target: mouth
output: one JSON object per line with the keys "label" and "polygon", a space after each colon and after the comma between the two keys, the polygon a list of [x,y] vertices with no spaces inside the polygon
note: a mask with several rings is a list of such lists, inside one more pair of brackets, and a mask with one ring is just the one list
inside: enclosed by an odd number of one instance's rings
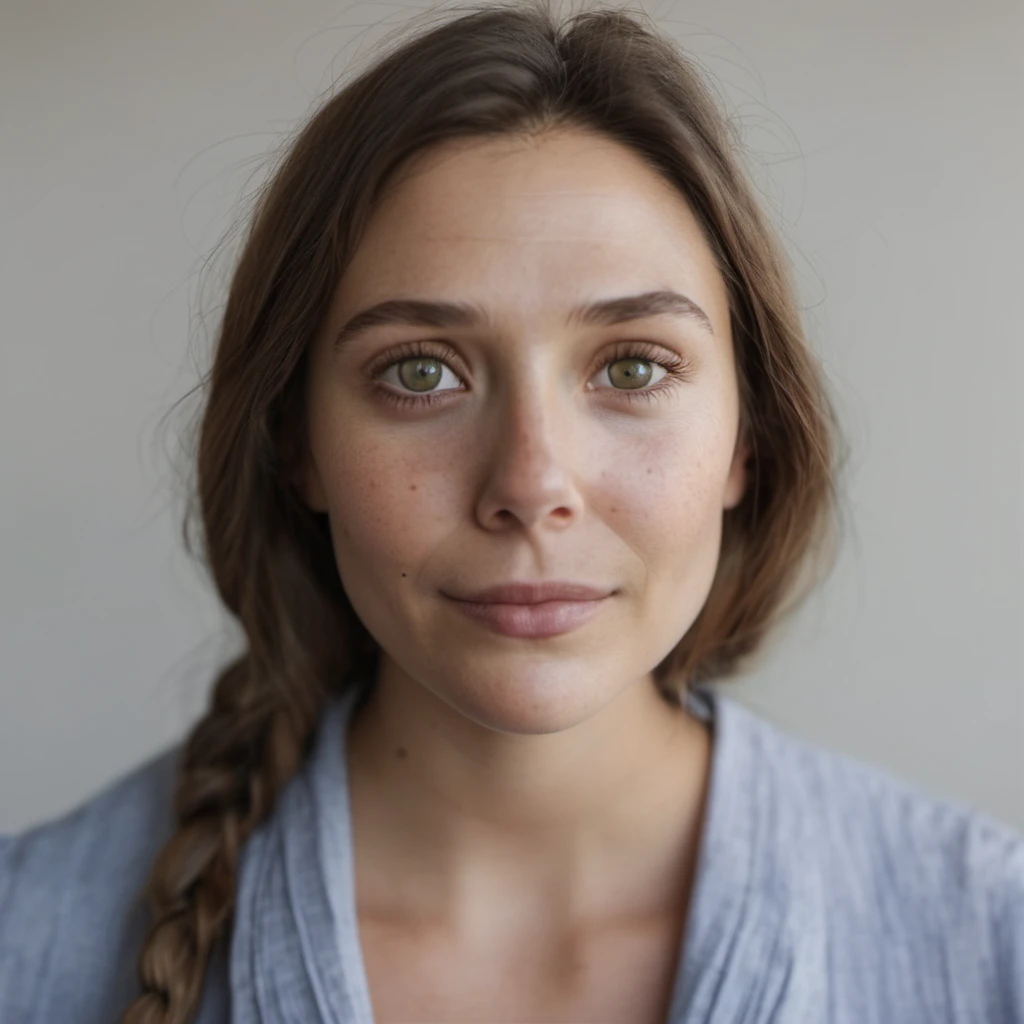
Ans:
{"label": "mouth", "polygon": [[543,638],[567,633],[592,620],[604,609],[612,594],[582,600],[551,600],[532,603],[488,602],[461,600],[445,594],[446,599],[450,600],[458,610],[475,621],[502,635],[525,638]]}

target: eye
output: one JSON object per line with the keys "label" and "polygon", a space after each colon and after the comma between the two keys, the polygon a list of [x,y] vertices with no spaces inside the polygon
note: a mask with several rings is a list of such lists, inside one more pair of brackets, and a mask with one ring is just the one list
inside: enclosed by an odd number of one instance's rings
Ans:
{"label": "eye", "polygon": [[440,386],[447,374],[449,381],[454,381],[457,387],[461,381],[441,358],[423,354],[393,362],[375,379],[388,382],[415,393],[432,393],[453,389]]}
{"label": "eye", "polygon": [[[461,378],[449,368],[448,361],[453,358],[447,349],[428,341],[408,343],[384,355],[366,371],[376,389],[386,401],[399,406],[422,407],[449,400],[446,396],[463,390]],[[645,342],[619,342],[612,353],[603,357],[599,371],[589,379],[603,373],[610,386],[593,389],[631,400],[653,401],[691,377],[691,364],[668,350]],[[445,373],[454,386],[444,387]]]}
{"label": "eye", "polygon": [[629,401],[653,402],[664,396],[692,378],[692,363],[671,351],[651,343],[635,341],[624,341],[617,344],[610,355],[605,355],[602,359],[597,377],[609,381],[610,386],[596,389]]}
{"label": "eye", "polygon": [[452,359],[449,350],[430,341],[407,342],[385,353],[366,369],[371,385],[383,400],[397,406],[408,407],[424,407],[447,400],[451,393],[459,391],[459,387],[442,387],[446,370],[448,381],[462,382],[450,368],[447,361]]}
{"label": "eye", "polygon": [[670,368],[650,358],[639,356],[628,356],[605,361],[600,372],[605,374],[616,390],[635,390],[644,388],[660,381],[670,373]]}

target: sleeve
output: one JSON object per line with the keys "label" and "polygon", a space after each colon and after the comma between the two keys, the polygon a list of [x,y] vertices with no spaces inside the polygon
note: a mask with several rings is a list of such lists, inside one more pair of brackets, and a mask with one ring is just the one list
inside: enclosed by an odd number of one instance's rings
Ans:
{"label": "sleeve", "polygon": [[998,990],[1002,1013],[999,1019],[1007,1024],[1024,1024],[1024,837],[1002,834],[1000,866],[991,895],[991,908],[993,919],[993,952],[998,980]]}
{"label": "sleeve", "polygon": [[[57,945],[57,917],[64,896],[66,877],[60,870],[59,851],[46,829],[41,829],[20,835],[0,836],[0,1020],[7,1024],[32,1024],[39,1019],[39,995],[46,991]],[[39,878],[45,879],[47,884],[39,885]]]}
{"label": "sleeve", "polygon": [[137,991],[136,958],[149,923],[142,891],[155,854],[172,830],[171,798],[176,752],[172,749],[113,782],[79,807],[15,836],[0,836],[0,1024],[91,1024],[115,1018]]}

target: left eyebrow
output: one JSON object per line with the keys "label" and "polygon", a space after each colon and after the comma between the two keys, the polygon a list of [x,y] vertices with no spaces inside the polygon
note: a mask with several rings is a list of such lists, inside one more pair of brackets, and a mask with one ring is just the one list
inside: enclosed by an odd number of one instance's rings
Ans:
{"label": "left eyebrow", "polygon": [[[486,312],[474,304],[410,299],[394,299],[379,303],[358,313],[348,320],[336,336],[333,347],[336,351],[361,333],[375,326],[397,324],[445,329],[477,326],[491,322]],[[710,319],[701,307],[687,296],[670,289],[663,289],[640,294],[597,301],[573,307],[566,321],[571,324],[606,326],[659,315],[674,315],[692,319],[714,337],[714,332]]]}

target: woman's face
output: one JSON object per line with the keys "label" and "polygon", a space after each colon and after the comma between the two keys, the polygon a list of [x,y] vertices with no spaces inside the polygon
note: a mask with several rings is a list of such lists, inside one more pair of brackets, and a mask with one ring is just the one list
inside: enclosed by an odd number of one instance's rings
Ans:
{"label": "woman's face", "polygon": [[[341,281],[311,355],[308,400],[309,459],[300,472],[300,487],[310,507],[328,514],[339,575],[356,613],[383,649],[381,676],[424,687],[477,723],[506,732],[554,732],[587,718],[645,679],[689,628],[708,596],[718,560],[723,512],[743,498],[746,449],[737,445],[739,406],[726,289],[695,218],[685,201],[626,147],[593,133],[561,130],[534,140],[459,140],[415,157],[375,212]],[[611,592],[581,625],[548,635],[510,636],[466,614],[452,597],[510,581],[579,581]],[[390,299],[457,304],[468,312],[429,323],[370,323],[336,344],[340,329],[355,315]],[[695,305],[615,323],[569,316],[575,307],[671,289]]]}

